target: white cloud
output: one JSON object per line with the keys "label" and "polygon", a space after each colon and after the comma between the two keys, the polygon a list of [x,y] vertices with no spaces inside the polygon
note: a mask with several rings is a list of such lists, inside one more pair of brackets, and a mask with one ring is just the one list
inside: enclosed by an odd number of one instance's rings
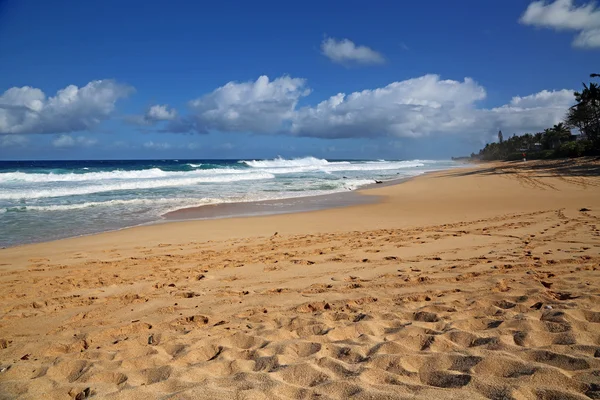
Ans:
{"label": "white cloud", "polygon": [[[294,110],[300,97],[308,95],[310,91],[305,88],[305,79],[283,76],[272,81],[266,76],[261,76],[254,82],[230,82],[208,94],[189,103],[192,113],[188,126],[193,126],[199,132],[204,133],[212,130],[263,133],[271,133],[280,130],[284,121],[290,120],[293,116]],[[180,125],[182,121],[177,121]]]}
{"label": "white cloud", "polygon": [[108,118],[114,107],[117,100],[128,95],[134,89],[129,86],[119,84],[111,80],[100,80],[91,82],[80,88],[74,85],[70,85],[58,91],[54,97],[48,97],[39,89],[26,86],[21,88],[15,87],[9,89],[0,96],[0,133],[22,134],[41,133],[63,133],[91,129],[103,120]]}
{"label": "white cloud", "polygon": [[153,105],[149,107],[146,111],[144,115],[131,115],[124,117],[125,121],[137,125],[153,125],[159,122],[164,121],[173,121],[178,118],[177,111],[165,104],[166,105]]}
{"label": "white cloud", "polygon": [[584,48],[595,48],[600,47],[600,29],[593,29],[587,30],[581,32],[575,39],[573,43],[574,46]]}
{"label": "white cloud", "polygon": [[533,133],[541,131],[563,120],[569,107],[574,104],[574,91],[564,89],[557,91],[543,91],[529,96],[521,97],[514,97],[509,104],[487,110],[479,110],[477,116],[478,122],[478,126],[485,128],[487,132],[494,131],[501,129],[509,133],[517,133],[519,134],[527,132]]}
{"label": "white cloud", "polygon": [[573,90],[549,91],[545,90],[535,94],[512,98],[508,104],[493,108],[482,108],[478,103],[486,97],[485,89],[469,77],[461,81],[440,79],[438,75],[426,75],[421,77],[391,83],[384,87],[365,90],[348,94],[340,93],[314,106],[298,107],[298,100],[309,92],[303,79],[284,77],[270,81],[265,75],[254,82],[239,83],[231,82],[200,98],[190,102],[191,114],[171,121],[180,125],[184,131],[248,132],[266,134],[285,134],[298,136],[323,138],[420,137],[435,134],[469,135],[473,137],[482,137],[500,129],[510,134],[539,131],[560,121],[574,101]]}
{"label": "white cloud", "polygon": [[7,135],[0,135],[0,148],[17,147],[25,147],[29,142],[29,140],[25,135],[9,134]]}
{"label": "white cloud", "polygon": [[463,82],[448,80],[440,80],[438,75],[426,75],[422,77],[393,83],[381,88],[352,93],[348,95],[340,93],[320,103],[315,107],[306,107],[298,110],[292,123],[291,132],[296,135],[335,138],[386,136],[397,136],[414,137],[436,132],[458,132],[465,126],[473,122],[474,103],[485,98],[486,94],[485,89],[468,77]]}
{"label": "white cloud", "polygon": [[573,0],[555,0],[554,2],[548,3],[544,0],[532,2],[521,17],[520,22],[526,25],[530,25],[541,27],[552,28],[558,30],[572,30],[580,32],[572,43],[575,47],[590,48],[600,47],[600,9],[596,8],[596,4],[592,2],[578,6],[575,5]]}
{"label": "white cloud", "polygon": [[177,112],[173,109],[169,109],[169,105],[152,105],[148,110],[146,114],[146,118],[150,120],[161,121],[168,120],[172,120],[177,117]]}
{"label": "white cloud", "polygon": [[165,142],[161,142],[163,143],[150,141],[143,144],[143,147],[147,149],[160,150],[167,150],[172,148],[172,144]]}
{"label": "white cloud", "polygon": [[566,90],[554,91],[543,91],[533,95],[522,97],[514,97],[509,104],[490,109],[477,108],[476,103],[486,97],[485,89],[468,77],[463,81],[442,80],[436,75],[427,75],[419,78],[393,83],[383,88],[353,93],[349,95],[339,94],[313,107],[307,107],[299,110],[293,122],[291,132],[296,135],[329,138],[373,137],[380,136],[403,137],[418,137],[436,133],[480,135],[502,129],[512,133],[519,133],[539,131],[560,121],[574,101],[573,91]]}
{"label": "white cloud", "polygon": [[53,146],[59,148],[87,147],[90,147],[97,143],[97,139],[88,138],[83,136],[73,137],[66,134],[62,134],[53,140],[52,143]]}
{"label": "white cloud", "polygon": [[323,55],[324,55],[334,62],[344,64],[348,63],[367,64],[381,64],[385,62],[385,58],[378,52],[368,47],[355,45],[355,43],[348,39],[338,40],[334,38],[325,38],[321,44],[321,50]]}
{"label": "white cloud", "polygon": [[511,100],[508,106],[522,108],[557,107],[562,108],[573,103],[574,95],[573,91],[564,89],[559,91],[552,91],[544,90],[535,94],[523,97],[515,96]]}

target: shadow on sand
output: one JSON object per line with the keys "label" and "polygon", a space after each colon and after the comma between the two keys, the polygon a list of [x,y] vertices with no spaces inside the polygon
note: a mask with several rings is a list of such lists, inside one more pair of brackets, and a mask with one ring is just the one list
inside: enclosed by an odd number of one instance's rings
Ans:
{"label": "shadow on sand", "polygon": [[533,177],[569,176],[575,177],[592,176],[600,176],[600,157],[585,157],[581,158],[548,160],[542,160],[499,162],[487,168],[480,168],[467,171],[456,170],[443,175],[453,177],[482,175],[499,174],[515,174],[521,171],[528,171],[534,173]]}

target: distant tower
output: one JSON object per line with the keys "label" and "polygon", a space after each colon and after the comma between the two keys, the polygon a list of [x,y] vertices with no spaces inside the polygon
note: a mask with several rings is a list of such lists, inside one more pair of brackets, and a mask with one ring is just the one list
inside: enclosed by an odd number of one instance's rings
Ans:
{"label": "distant tower", "polygon": [[498,137],[499,143],[503,143],[503,135],[501,129],[498,133]]}

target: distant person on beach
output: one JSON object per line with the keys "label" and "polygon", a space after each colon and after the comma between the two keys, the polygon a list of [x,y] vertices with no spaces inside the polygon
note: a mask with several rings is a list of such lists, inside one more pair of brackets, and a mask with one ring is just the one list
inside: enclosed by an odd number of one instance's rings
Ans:
{"label": "distant person on beach", "polygon": [[524,163],[526,160],[526,153],[524,153],[526,152],[522,153]]}

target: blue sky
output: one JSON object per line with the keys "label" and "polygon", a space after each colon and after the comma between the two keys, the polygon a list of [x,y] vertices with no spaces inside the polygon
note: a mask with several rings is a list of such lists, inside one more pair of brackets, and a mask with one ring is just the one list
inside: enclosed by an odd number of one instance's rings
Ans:
{"label": "blue sky", "polygon": [[447,158],[476,151],[501,128],[505,135],[540,130],[559,121],[573,101],[571,92],[600,67],[600,12],[593,5],[569,0],[484,2],[479,0],[414,2],[307,1],[293,4],[284,2],[84,1],[15,1],[0,1],[0,159],[222,158],[259,158],[313,156],[331,158]]}

